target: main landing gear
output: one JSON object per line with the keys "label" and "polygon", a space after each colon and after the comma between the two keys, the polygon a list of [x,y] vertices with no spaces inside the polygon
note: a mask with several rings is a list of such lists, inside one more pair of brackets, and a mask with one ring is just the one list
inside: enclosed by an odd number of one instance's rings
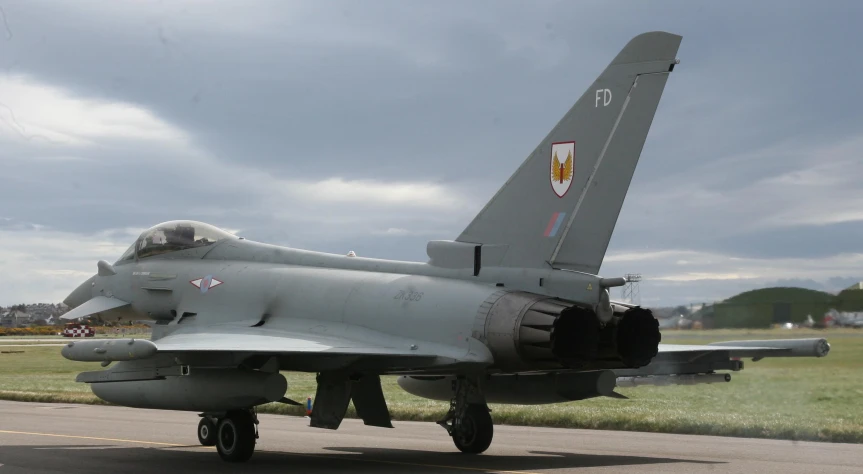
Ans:
{"label": "main landing gear", "polygon": [[206,415],[203,415],[198,426],[198,439],[201,445],[206,446],[213,446],[216,444],[217,426],[218,419],[212,418]]}
{"label": "main landing gear", "polygon": [[454,383],[455,396],[451,401],[449,410],[444,419],[438,422],[452,437],[455,445],[461,452],[468,454],[478,454],[487,450],[491,443],[493,436],[493,422],[490,411],[478,386],[477,380],[466,378],[458,378]]}
{"label": "main landing gear", "polygon": [[232,410],[223,414],[219,417],[203,414],[198,426],[198,438],[200,443],[205,446],[216,446],[219,456],[224,460],[230,462],[246,462],[253,454],[258,436],[257,427],[258,421],[254,410]]}

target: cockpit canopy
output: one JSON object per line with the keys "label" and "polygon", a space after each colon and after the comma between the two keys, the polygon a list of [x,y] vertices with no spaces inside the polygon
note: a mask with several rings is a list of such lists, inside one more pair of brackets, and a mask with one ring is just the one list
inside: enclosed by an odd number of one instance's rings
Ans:
{"label": "cockpit canopy", "polygon": [[227,239],[237,239],[237,237],[227,232],[205,223],[193,221],[169,221],[155,226],[143,232],[133,245],[119,258],[118,262],[134,260],[136,256],[140,259],[162,254],[201,247],[211,246],[220,241]]}

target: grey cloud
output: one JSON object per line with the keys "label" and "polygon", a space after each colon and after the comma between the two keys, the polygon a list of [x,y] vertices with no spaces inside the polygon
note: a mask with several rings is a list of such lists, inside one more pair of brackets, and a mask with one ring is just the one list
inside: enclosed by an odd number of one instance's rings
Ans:
{"label": "grey cloud", "polygon": [[[858,157],[863,151],[863,140],[860,136],[839,140],[817,140],[810,136],[806,139],[794,137],[785,142],[703,163],[691,172],[668,176],[649,182],[633,183],[610,247],[619,250],[648,250],[675,249],[708,250],[741,257],[808,257],[817,258],[844,252],[860,252],[853,236],[863,234],[863,222],[858,211],[863,203],[863,183],[858,178],[861,167]],[[848,219],[844,223],[834,219]]]}
{"label": "grey cloud", "polygon": [[[350,170],[360,176],[431,174],[439,157],[459,159],[472,152],[457,150],[472,141],[473,159],[462,161],[478,170],[492,153],[483,153],[496,135],[494,119],[506,110],[505,101],[538,75],[528,74],[532,56],[503,55],[500,35],[513,29],[507,26],[482,27],[478,21],[452,21],[403,31],[404,35],[435,37],[440,56],[457,66],[438,68],[419,67],[406,60],[403,54],[393,55],[374,47],[356,47],[350,43],[317,45],[278,37],[225,36],[211,30],[177,35],[190,41],[175,40],[168,44],[157,41],[157,28],[144,18],[137,25],[118,24],[115,31],[106,22],[80,29],[93,20],[71,11],[61,21],[39,29],[50,45],[32,44],[38,35],[22,31],[18,39],[19,68],[40,74],[51,80],[62,76],[65,84],[83,92],[148,104],[166,118],[196,133],[202,143],[226,159],[265,164],[275,172],[316,173],[322,165]],[[362,17],[328,16],[322,27],[335,33]],[[549,127],[572,99],[570,95],[547,120]],[[57,43],[74,29],[75,44]],[[390,33],[384,40],[396,44],[406,39]],[[174,59],[170,53],[175,44],[181,45],[183,53]],[[392,18],[382,18],[378,25],[406,23]],[[44,51],[45,55],[23,54],[24,50]],[[374,9],[375,14],[387,14],[386,9]],[[419,47],[408,53],[423,55]],[[519,156],[530,148],[522,145]],[[105,36],[115,40],[105,45]]]}
{"label": "grey cloud", "polygon": [[[669,82],[609,250],[615,252],[691,249],[742,258],[823,257],[857,250],[853,236],[863,234],[863,223],[761,225],[772,216],[797,209],[810,215],[829,210],[835,199],[863,197],[861,182],[807,190],[811,202],[804,207],[794,186],[760,198],[756,184],[793,170],[807,171],[821,163],[811,155],[831,143],[851,141],[863,124],[856,82],[863,70],[852,48],[860,39],[856,22],[863,8],[859,2],[833,2],[823,5],[801,2],[648,3],[636,2],[470,2],[398,2],[289,4],[285,2],[190,4],[175,1],[159,5],[103,3],[33,2],[3,4],[12,38],[0,37],[0,71],[19,73],[90,98],[139,104],[190,135],[193,148],[207,157],[197,159],[157,142],[101,140],[99,147],[76,151],[59,147],[47,154],[40,143],[4,143],[0,155],[0,216],[83,234],[119,228],[140,228],[173,218],[192,218],[242,230],[249,238],[341,253],[353,249],[362,255],[423,260],[427,239],[454,237],[514,170],[628,38],[644,30],[665,29],[683,34],[682,63]],[[261,174],[288,181],[333,178],[436,183],[471,200],[457,209],[285,200],[276,188],[255,182]],[[718,294],[759,283],[749,281],[644,285],[660,298]],[[381,235],[388,228],[429,231],[421,234]],[[860,151],[852,148],[822,160],[848,159]],[[635,271],[659,270],[655,263],[635,262]],[[604,266],[603,271],[616,271],[621,265]]]}
{"label": "grey cloud", "polygon": [[[681,304],[695,304],[719,302],[742,292],[758,288],[793,286],[834,293],[856,282],[861,281],[863,274],[858,277],[834,277],[825,282],[811,279],[777,279],[703,280],[684,282],[655,281],[647,280],[640,283],[641,304],[648,306],[669,306]],[[612,294],[613,299],[622,298],[621,290],[615,290]]]}
{"label": "grey cloud", "polygon": [[731,252],[740,257],[779,258],[797,257],[822,258],[841,253],[855,253],[861,251],[860,237],[863,233],[863,223],[859,221],[820,226],[792,226],[779,230],[774,229],[749,233],[742,235],[718,239],[711,250]]}

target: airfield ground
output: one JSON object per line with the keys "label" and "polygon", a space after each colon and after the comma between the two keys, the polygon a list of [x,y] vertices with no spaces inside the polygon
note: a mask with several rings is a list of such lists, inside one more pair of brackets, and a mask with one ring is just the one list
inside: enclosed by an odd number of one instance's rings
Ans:
{"label": "airfield ground", "polygon": [[[832,350],[828,357],[821,359],[805,358],[768,359],[757,362],[745,361],[745,371],[733,374],[728,384],[618,389],[630,400],[598,399],[556,405],[526,406],[492,405],[493,416],[497,424],[694,434],[863,443],[863,412],[859,408],[863,398],[863,330],[835,329],[831,330],[762,330],[666,331],[663,335],[663,343],[700,344],[721,340],[804,337],[828,337]],[[69,340],[42,338],[37,342],[0,338],[0,399],[26,401],[74,403],[101,403],[85,385],[74,383],[75,374],[85,370],[98,370],[98,364],[69,362],[59,355],[59,347],[36,345]],[[392,377],[384,378],[384,391],[394,418],[398,420],[432,421],[441,418],[448,404],[415,397],[402,391]],[[288,397],[298,400],[314,395],[314,374],[285,373],[289,383]],[[303,410],[288,406],[272,404],[261,407],[260,412],[300,415]]]}
{"label": "airfield ground", "polygon": [[228,464],[219,459],[214,447],[200,447],[194,433],[199,417],[194,413],[69,404],[47,404],[0,401],[0,474],[80,474],[119,472],[126,474],[149,473],[306,473],[462,473],[553,474],[622,472],[631,473],[759,473],[764,474],[859,473],[863,450],[862,444],[823,443],[666,434],[563,429],[496,425],[493,444],[484,454],[475,456],[460,454],[442,428],[431,423],[395,421],[395,429],[367,427],[358,420],[345,420],[337,431],[310,428],[308,418],[260,415],[260,435],[253,458],[241,466]]}

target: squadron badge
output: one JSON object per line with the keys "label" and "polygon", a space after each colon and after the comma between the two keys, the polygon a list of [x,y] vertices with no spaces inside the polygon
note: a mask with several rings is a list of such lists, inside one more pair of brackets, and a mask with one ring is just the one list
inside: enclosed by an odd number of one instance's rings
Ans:
{"label": "squadron badge", "polygon": [[569,142],[552,143],[551,154],[550,178],[552,188],[555,194],[561,198],[565,195],[571,186],[574,173],[574,147],[575,141]]}

